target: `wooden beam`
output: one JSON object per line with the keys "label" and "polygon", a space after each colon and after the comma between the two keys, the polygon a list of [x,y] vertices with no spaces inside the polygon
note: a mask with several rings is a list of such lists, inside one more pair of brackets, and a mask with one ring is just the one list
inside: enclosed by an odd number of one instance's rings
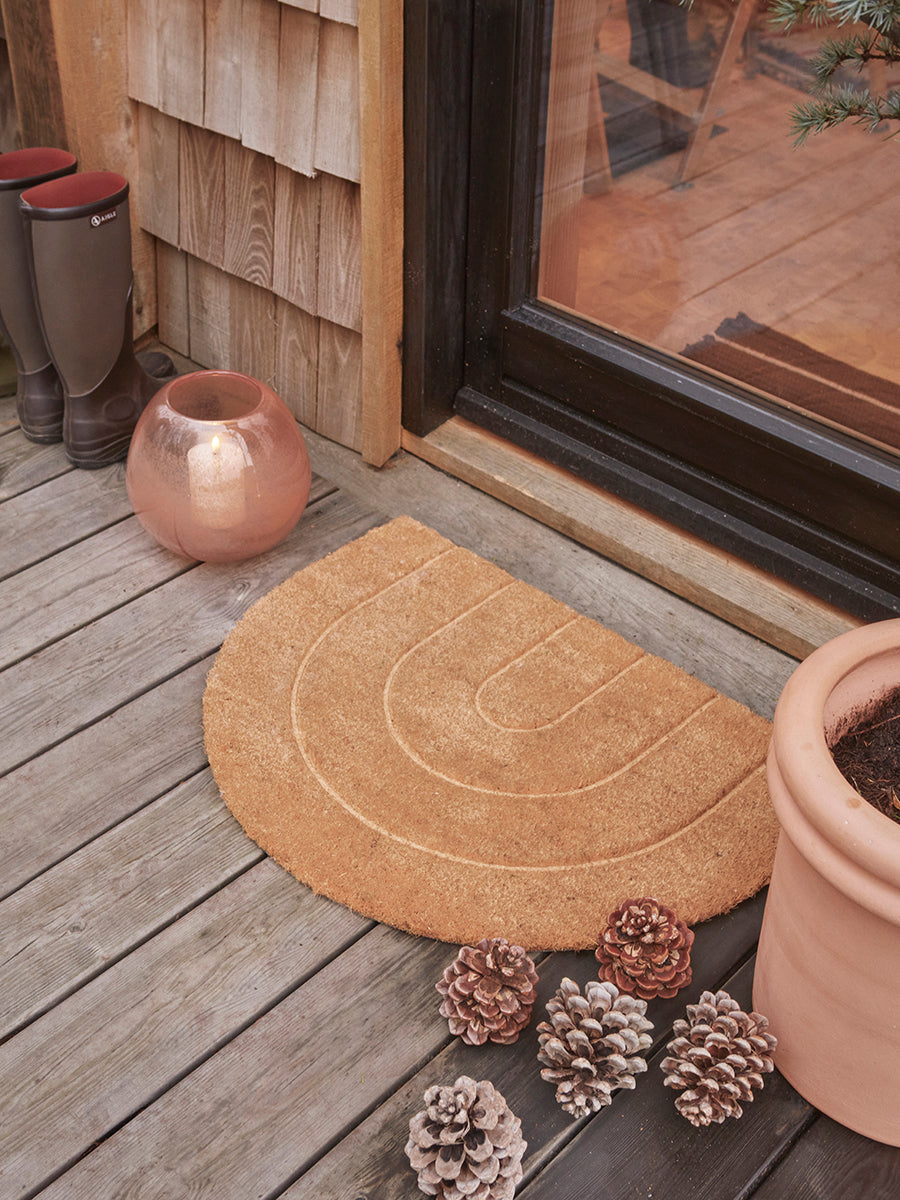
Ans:
{"label": "wooden beam", "polygon": [[0,0],[0,5],[8,48],[20,135],[23,146],[46,145],[69,149],[59,68],[56,50],[51,0]]}
{"label": "wooden beam", "polygon": [[401,432],[401,372],[403,264],[403,0],[364,0],[359,11],[359,50],[361,139],[362,341],[362,455],[366,461],[380,467],[399,448]]}

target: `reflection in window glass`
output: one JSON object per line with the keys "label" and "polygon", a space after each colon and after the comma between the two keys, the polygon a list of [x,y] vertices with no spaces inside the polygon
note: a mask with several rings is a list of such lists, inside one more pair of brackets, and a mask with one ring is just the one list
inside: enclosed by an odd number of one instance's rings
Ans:
{"label": "reflection in window glass", "polygon": [[[825,35],[807,26],[787,35],[776,29],[758,0],[696,0],[690,8],[668,0],[557,0],[554,7],[541,211],[540,298],[752,388],[875,444],[900,452],[900,354],[898,348],[900,141],[847,124],[794,145],[789,112],[809,93],[809,60]],[[880,66],[866,82],[880,90],[899,84]]]}

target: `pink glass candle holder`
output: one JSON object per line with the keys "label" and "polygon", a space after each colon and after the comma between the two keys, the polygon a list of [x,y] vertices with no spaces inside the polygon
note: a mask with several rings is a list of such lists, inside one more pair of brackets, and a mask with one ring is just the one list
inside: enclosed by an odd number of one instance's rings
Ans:
{"label": "pink glass candle holder", "polygon": [[161,545],[188,558],[212,562],[239,561],[266,551],[283,539],[297,523],[308,501],[311,477],[309,457],[300,429],[284,402],[265,384],[234,371],[198,371],[169,381],[156,393],[140,417],[131,440],[126,469],[126,485],[130,501],[140,522]]}

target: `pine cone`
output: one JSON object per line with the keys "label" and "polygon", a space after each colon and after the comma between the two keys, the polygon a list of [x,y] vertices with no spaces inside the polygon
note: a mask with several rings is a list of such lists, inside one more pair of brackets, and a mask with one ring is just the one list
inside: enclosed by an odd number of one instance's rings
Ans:
{"label": "pine cone", "polygon": [[530,1020],[538,979],[533,961],[521,947],[510,945],[504,938],[481,940],[476,947],[463,946],[456,959],[445,971],[436,988],[445,998],[440,1007],[440,1013],[449,1019],[450,1030],[471,1045],[481,1045],[487,1040],[503,1044],[514,1043]]}
{"label": "pine cone", "polygon": [[690,950],[695,935],[671,910],[652,898],[625,900],[609,917],[607,926],[601,933],[598,947],[595,953],[600,964],[599,977],[616,985],[619,989],[647,1000],[660,996],[670,998],[691,982]]}
{"label": "pine cone", "polygon": [[687,1006],[688,1021],[677,1019],[672,1027],[676,1037],[666,1045],[669,1055],[659,1064],[666,1074],[665,1085],[682,1091],[675,1101],[678,1111],[695,1126],[706,1126],[714,1122],[721,1123],[729,1116],[739,1118],[742,1114],[741,1103],[753,1100],[753,1090],[763,1088],[763,1074],[773,1070],[772,1055],[778,1040],[767,1031],[768,1020],[754,1011],[747,1015],[725,990],[715,993],[704,991],[698,1004]]}
{"label": "pine cone", "polygon": [[504,1098],[489,1081],[477,1081],[462,1075],[450,1086],[433,1086],[424,1094],[426,1108],[410,1120],[410,1136],[405,1148],[412,1167],[418,1172],[418,1186],[422,1192],[448,1200],[510,1200],[523,1174],[521,1162],[527,1144],[521,1136],[521,1121],[513,1115]]}
{"label": "pine cone", "polygon": [[630,995],[620,995],[616,987],[608,982],[588,981],[583,997],[577,984],[566,977],[546,1007],[551,1020],[537,1025],[540,1047],[538,1058],[545,1066],[541,1073],[543,1079],[556,1083],[556,1099],[565,1110],[578,1117],[597,1111],[611,1102],[611,1092],[618,1088],[635,1088],[634,1075],[647,1070],[646,1060],[640,1055],[650,1047],[652,1023],[645,1018],[646,1002]]}

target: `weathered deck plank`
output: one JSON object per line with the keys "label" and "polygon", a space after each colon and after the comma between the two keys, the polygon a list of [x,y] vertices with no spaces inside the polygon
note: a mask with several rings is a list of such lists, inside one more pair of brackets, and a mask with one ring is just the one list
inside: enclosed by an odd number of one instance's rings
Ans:
{"label": "weathered deck plank", "polygon": [[[552,954],[539,965],[540,983],[533,1021],[514,1046],[467,1047],[458,1038],[309,1170],[284,1195],[281,1200],[355,1200],[364,1195],[383,1200],[407,1200],[416,1185],[403,1151],[410,1117],[421,1108],[425,1089],[435,1083],[451,1083],[461,1074],[490,1079],[505,1097],[515,1113],[521,1117],[528,1148],[524,1163],[527,1182],[586,1124],[574,1120],[555,1103],[552,1086],[540,1079],[536,1025],[544,1016],[544,1006],[566,974],[582,985],[597,974],[592,954]],[[762,910],[761,897],[727,915],[698,926],[694,954],[695,979],[714,986],[728,975],[756,941]],[[682,1012],[682,1000],[656,1001],[648,1009],[657,1048],[669,1035],[672,1020]],[[638,1088],[653,1086],[647,1077],[639,1078]]]}
{"label": "weathered deck plank", "polygon": [[[142,528],[136,517],[130,517],[0,582],[0,669],[38,650],[198,565],[192,560],[182,558],[161,547]],[[313,505],[335,490],[331,484],[317,476],[312,481],[309,504]]]}
{"label": "weathered deck plank", "polygon": [[[0,1132],[0,1196],[15,1197],[40,1187],[129,1117],[140,1110],[362,935],[373,923],[304,889],[270,860],[264,860],[69,998],[0,1049],[0,1093],[6,1097]],[[41,1064],[30,1089],[20,1089],[21,1080],[32,1072],[32,1064]]]}
{"label": "weathered deck plank", "polygon": [[276,549],[235,569],[231,564],[204,564],[135,599],[125,610],[117,610],[5,670],[0,698],[0,724],[6,732],[0,750],[0,771],[9,770],[103,716],[145,690],[215,650],[249,605],[293,572],[369,529],[379,519],[348,497],[338,493],[309,508],[295,531]]}
{"label": "weathered deck plank", "polygon": [[[631,1092],[623,1092],[598,1119],[588,1123],[578,1137],[545,1167],[526,1191],[529,1200],[599,1194],[610,1200],[631,1200],[635,1195],[695,1197],[700,1200],[748,1194],[781,1157],[813,1116],[814,1110],[776,1073],[766,1077],[764,1088],[755,1102],[747,1105],[740,1120],[730,1120],[709,1129],[696,1129],[680,1116],[674,1106],[674,1093],[664,1087],[659,1063],[666,1051],[662,1046],[648,1062],[648,1072]],[[746,1009],[751,1008],[752,960],[726,982],[727,990]]]}
{"label": "weathered deck plank", "polygon": [[[463,1071],[494,1081],[521,1117],[528,1144],[523,1200],[575,1196],[823,1200],[894,1198],[900,1155],[820,1118],[776,1075],[740,1121],[698,1132],[678,1116],[657,1068],[672,1021],[702,988],[724,983],[746,1004],[762,896],[696,929],[693,987],[672,1000],[652,1003],[656,1055],[646,1076],[590,1122],[571,1122],[539,1075],[535,1020],[515,1046],[474,1049],[450,1038],[433,985],[454,950],[371,923],[311,893],[269,861],[226,812],[205,762],[200,704],[206,675],[220,642],[253,600],[308,563],[400,511],[410,514],[768,716],[791,660],[480,493],[402,455],[381,473],[313,434],[307,436],[314,464],[341,489],[316,481],[311,504],[294,534],[266,557],[230,567],[184,563],[137,536],[120,465],[102,472],[70,471],[59,447],[30,446],[15,432],[0,434],[0,481],[17,492],[0,505],[0,619],[0,825],[0,1200],[171,1200],[175,1197],[302,1200],[409,1200],[418,1193],[403,1152],[409,1119],[431,1083],[450,1081]],[[583,983],[596,969],[589,955],[552,955],[542,961],[539,1009],[566,973]],[[14,402],[0,399],[0,427],[15,424]]]}
{"label": "weathered deck plank", "polygon": [[211,655],[7,775],[0,777],[0,900],[173,787],[182,780],[199,772],[206,764],[203,737],[201,705],[206,676],[214,660]]}
{"label": "weathered deck plank", "polygon": [[12,429],[0,438],[0,501],[6,500],[72,470],[59,445],[36,445],[28,440],[20,429]]}
{"label": "weathered deck plank", "polygon": [[897,1195],[900,1188],[900,1148],[880,1145],[835,1123],[827,1117],[819,1116],[793,1149],[792,1153],[777,1167],[754,1194],[755,1200],[819,1200],[824,1197],[886,1200]]}
{"label": "weathered deck plank", "polygon": [[323,1148],[395,1090],[396,1084],[437,1051],[448,1036],[445,1024],[434,1021],[433,979],[446,957],[446,948],[379,925],[82,1160],[41,1194],[48,1200],[97,1200],[98,1196],[122,1198],[190,1196],[232,1200],[274,1195],[315,1159]]}
{"label": "weathered deck plank", "polygon": [[5,577],[132,515],[124,485],[124,468],[120,465],[95,471],[70,471],[50,479],[4,502],[0,527],[0,578]]}
{"label": "weathered deck plank", "polygon": [[22,1027],[263,857],[222,803],[208,768],[13,893],[0,906],[0,1039]]}
{"label": "weathered deck plank", "polygon": [[0,669],[31,654],[94,619],[195,566],[152,543],[135,517],[128,518],[0,582]]}

